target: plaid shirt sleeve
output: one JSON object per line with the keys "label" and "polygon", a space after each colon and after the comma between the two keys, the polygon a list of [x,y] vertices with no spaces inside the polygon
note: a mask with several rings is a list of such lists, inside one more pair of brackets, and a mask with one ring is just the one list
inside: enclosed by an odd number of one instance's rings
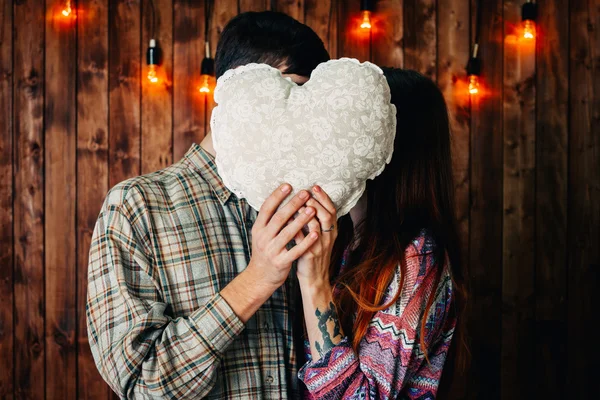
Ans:
{"label": "plaid shirt sleeve", "polygon": [[[126,196],[113,190],[107,198],[97,222],[90,251],[88,278],[87,317],[89,340],[93,356],[101,375],[121,398],[145,398],[149,397],[172,398],[202,397],[210,391],[215,382],[215,375],[223,353],[245,327],[223,298],[218,293],[198,309],[186,317],[172,318],[168,315],[168,306],[163,299],[157,272],[148,240],[149,235],[144,219],[145,208],[142,202],[127,201]],[[125,198],[124,202],[114,201],[115,197]]]}

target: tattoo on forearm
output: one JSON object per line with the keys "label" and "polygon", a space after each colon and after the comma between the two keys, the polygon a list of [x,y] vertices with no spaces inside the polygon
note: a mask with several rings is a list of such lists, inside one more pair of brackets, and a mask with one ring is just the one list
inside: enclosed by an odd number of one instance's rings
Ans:
{"label": "tattoo on forearm", "polygon": [[[322,313],[317,307],[315,314],[318,319],[318,327],[323,337],[323,345],[321,346],[319,342],[315,340],[315,347],[321,357],[322,355],[334,346],[334,344],[331,339],[341,335],[339,321],[335,306],[331,301],[328,307]],[[327,324],[330,319],[334,323],[333,332],[332,334],[329,333]]]}

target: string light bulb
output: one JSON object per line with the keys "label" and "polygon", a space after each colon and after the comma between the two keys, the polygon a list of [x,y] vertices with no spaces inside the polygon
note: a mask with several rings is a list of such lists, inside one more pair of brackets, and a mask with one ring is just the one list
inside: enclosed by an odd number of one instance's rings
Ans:
{"label": "string light bulb", "polygon": [[211,58],[210,45],[207,40],[205,43],[205,56],[202,62],[201,67],[201,83],[199,87],[199,92],[203,94],[209,94],[212,92],[215,85],[215,66],[214,59]]}
{"label": "string light bulb", "polygon": [[537,17],[537,4],[530,0],[522,5],[522,38],[526,40],[535,40],[536,36],[536,26],[535,21]]}
{"label": "string light bulb", "polygon": [[159,60],[159,49],[156,45],[156,39],[150,39],[149,46],[147,50],[147,55],[148,73],[147,77],[150,83],[156,83],[159,81],[157,71]]}
{"label": "string light bulb", "polygon": [[371,18],[371,14],[373,10],[373,8],[370,0],[363,0],[361,1],[361,5],[362,21],[360,27],[362,29],[369,29],[369,31],[372,27]]}
{"label": "string light bulb", "polygon": [[61,13],[64,17],[70,17],[72,14],[71,1],[69,0],[67,0],[63,9]]}
{"label": "string light bulb", "polygon": [[468,62],[467,67],[467,74],[469,82],[468,89],[470,95],[475,95],[479,94],[480,90],[480,84],[479,79],[481,71],[481,62],[478,56],[478,43],[475,42],[472,55]]}

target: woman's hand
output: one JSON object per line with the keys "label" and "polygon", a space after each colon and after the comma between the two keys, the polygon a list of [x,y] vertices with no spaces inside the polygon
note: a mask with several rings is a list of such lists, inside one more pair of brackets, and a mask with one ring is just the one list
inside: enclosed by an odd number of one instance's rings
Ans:
{"label": "woman's hand", "polygon": [[[318,235],[317,239],[307,251],[298,259],[297,270],[297,274],[301,287],[322,288],[330,288],[329,273],[330,260],[333,246],[338,234],[337,229],[337,216],[335,206],[327,194],[317,185],[312,188],[313,197],[306,202],[304,206],[314,208],[316,212],[315,218],[312,218],[307,224],[309,231],[308,235]],[[305,236],[303,232],[299,231],[295,237],[296,243],[301,243]],[[305,212],[301,208],[300,213]]]}
{"label": "woman's hand", "polygon": [[[318,186],[314,186],[312,190],[313,196],[304,205],[315,209],[317,215],[308,222],[309,235],[318,235],[317,239],[298,260],[297,269],[297,274],[301,290],[306,329],[311,349],[312,358],[315,362],[343,339],[343,333],[334,303],[329,276],[329,271],[332,249],[338,234],[337,227],[337,216],[335,206],[327,194]],[[302,242],[305,236],[300,230],[295,237],[297,243]],[[302,208],[299,212],[303,212]]]}

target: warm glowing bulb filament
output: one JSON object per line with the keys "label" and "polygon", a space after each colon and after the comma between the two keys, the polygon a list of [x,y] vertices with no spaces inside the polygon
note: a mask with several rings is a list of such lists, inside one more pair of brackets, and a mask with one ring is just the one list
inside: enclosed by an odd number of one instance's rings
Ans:
{"label": "warm glowing bulb filament", "polygon": [[479,93],[479,80],[477,75],[470,75],[469,78],[469,85],[468,89],[470,94],[474,95]]}
{"label": "warm glowing bulb filament", "polygon": [[528,40],[532,40],[535,39],[536,30],[535,25],[535,23],[531,20],[525,20],[523,26],[524,24],[523,33],[523,38]]}
{"label": "warm glowing bulb filament", "polygon": [[370,11],[366,10],[364,10],[363,13],[363,17],[362,22],[360,26],[363,29],[370,29],[372,28],[370,15]]}
{"label": "warm glowing bulb filament", "polygon": [[200,87],[199,88],[200,93],[204,93],[207,94],[211,92],[210,80],[210,76],[206,74],[202,75],[202,83]]}
{"label": "warm glowing bulb filament", "polygon": [[62,15],[66,17],[68,17],[71,15],[72,11],[71,7],[71,3],[72,2],[68,1],[67,2],[64,9],[62,11]]}
{"label": "warm glowing bulb filament", "polygon": [[158,82],[158,78],[156,69],[156,65],[152,64],[150,66],[149,64],[149,69],[147,77],[150,82],[152,83],[156,83]]}

